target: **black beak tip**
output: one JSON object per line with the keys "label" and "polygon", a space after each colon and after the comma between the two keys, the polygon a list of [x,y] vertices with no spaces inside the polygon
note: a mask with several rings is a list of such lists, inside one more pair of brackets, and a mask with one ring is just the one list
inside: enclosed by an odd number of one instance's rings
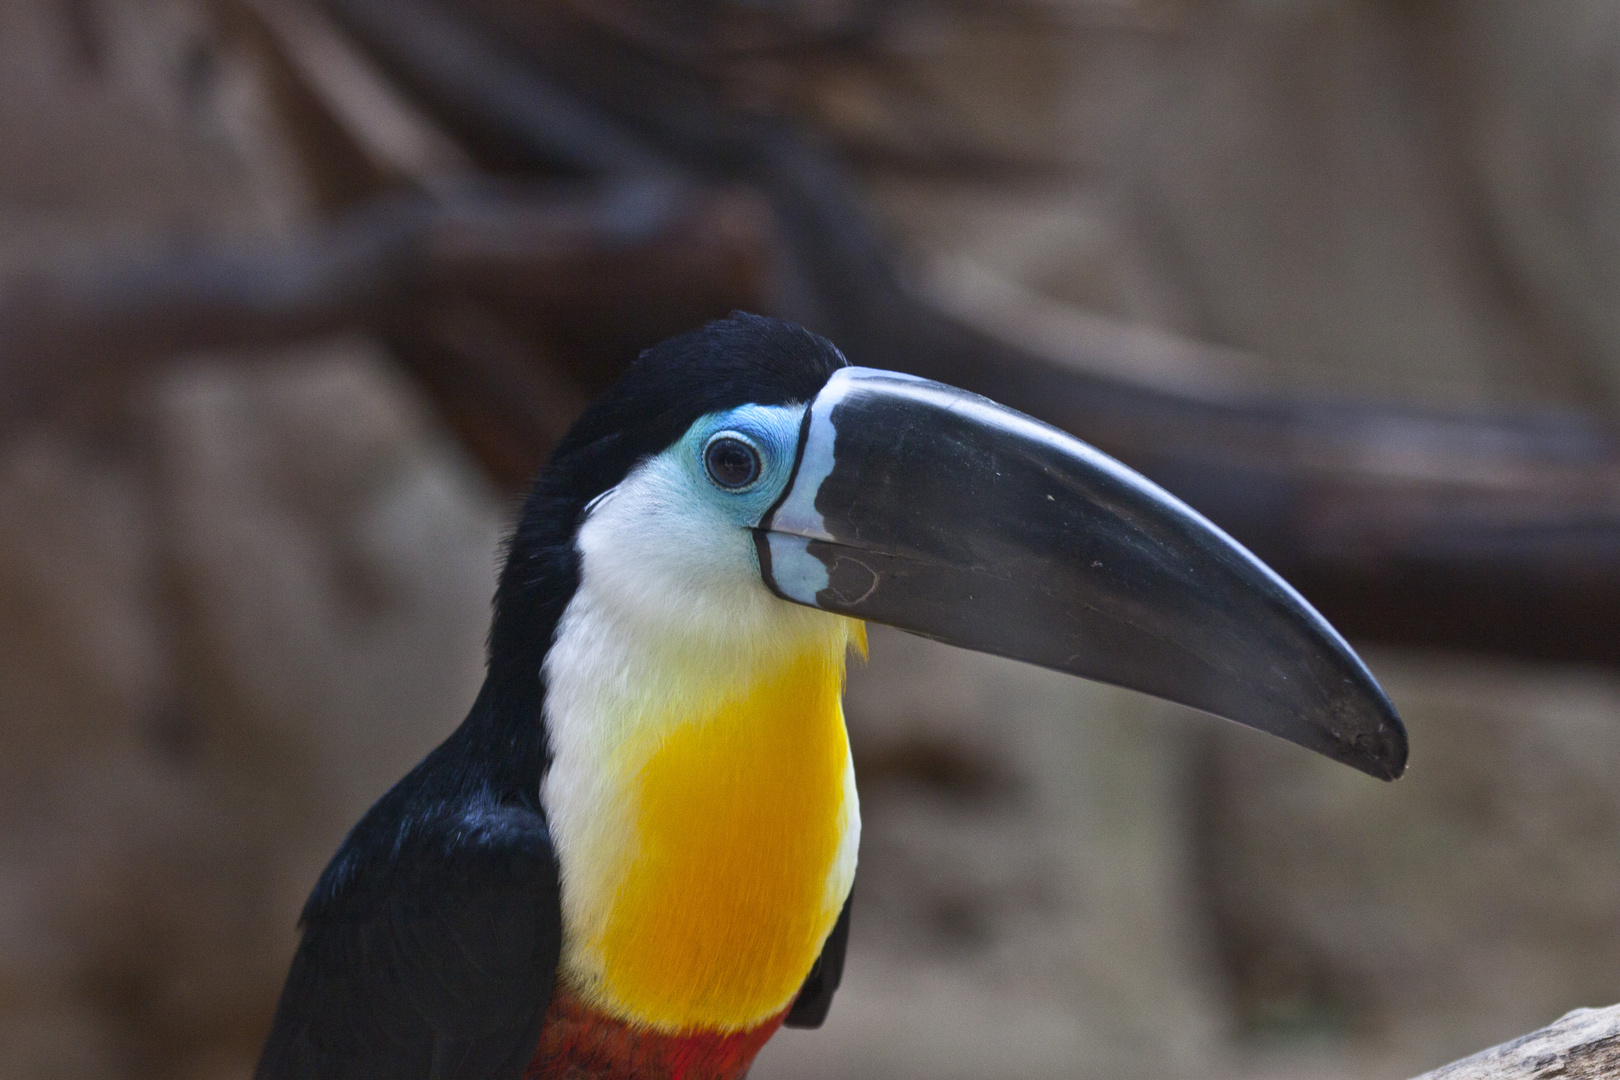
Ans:
{"label": "black beak tip", "polygon": [[1372,774],[1388,782],[1397,779],[1404,775],[1408,761],[1408,747],[1404,727],[1391,732],[1380,750],[1378,759],[1381,771]]}
{"label": "black beak tip", "polygon": [[1409,748],[1405,728],[1397,713],[1386,703],[1377,721],[1370,727],[1363,726],[1352,734],[1342,735],[1335,733],[1335,745],[1328,755],[1377,779],[1391,781],[1399,778],[1404,774],[1408,761]]}

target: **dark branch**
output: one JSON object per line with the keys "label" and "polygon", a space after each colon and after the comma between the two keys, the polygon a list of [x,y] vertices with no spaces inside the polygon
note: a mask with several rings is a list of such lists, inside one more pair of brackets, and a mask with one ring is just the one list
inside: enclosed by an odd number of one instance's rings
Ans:
{"label": "dark branch", "polygon": [[[405,337],[440,300],[485,305],[496,319],[515,320],[533,372],[521,379],[510,362],[500,378],[478,373],[480,350],[455,349],[419,371],[433,387],[486,386],[499,416],[533,408],[548,418],[516,424],[531,469],[580,403],[647,341],[683,330],[740,305],[757,304],[768,284],[771,244],[768,212],[746,191],[696,190],[653,180],[613,185],[476,186],[442,200],[393,197],[275,246],[152,252],[35,270],[0,286],[0,431],[49,412],[87,378],[131,379],[177,353],[279,344],[352,326],[368,326],[392,337]],[[583,376],[548,375],[545,341],[554,341]],[[577,380],[584,388],[556,403],[529,403],[537,386],[559,387]],[[578,357],[602,357],[594,369]],[[426,341],[445,336],[423,329]]]}
{"label": "dark branch", "polygon": [[[544,79],[548,94],[566,93],[619,138],[638,138],[645,154],[700,175],[724,175],[756,184],[770,196],[806,296],[788,312],[832,335],[856,362],[933,376],[989,395],[1083,436],[1159,480],[1273,562],[1349,632],[1378,639],[1620,663],[1620,636],[1610,629],[1620,592],[1620,447],[1607,430],[1582,415],[1473,414],[1249,397],[1221,401],[1094,376],[992,338],[907,292],[850,179],[836,161],[784,124],[735,114],[719,101],[687,58],[657,55],[644,41],[618,40],[597,24],[569,17],[569,5],[445,0],[439,11],[504,44],[476,61],[512,85],[521,77]],[[523,148],[562,146],[566,135],[462,84],[420,85],[430,104],[441,95],[481,130],[521,130]],[[431,0],[326,0],[338,10],[426,11]],[[368,41],[388,63],[388,44],[373,34]]]}
{"label": "dark branch", "polygon": [[[905,288],[841,167],[785,125],[727,113],[691,74],[567,19],[563,5],[459,0],[460,17],[425,0],[328,0],[351,28],[475,149],[538,173],[561,165],[609,178],[600,189],[469,189],[444,201],[388,201],[274,250],[192,252],[41,273],[0,290],[0,420],[35,415],[87,374],[134,372],[173,352],[282,341],[357,323],[376,327],[440,402],[456,429],[502,482],[520,484],[582,401],[643,345],[733,307],[770,307],[830,332],[856,362],[911,371],[979,391],[1079,434],[1162,482],[1269,560],[1349,633],[1381,640],[1620,664],[1612,613],[1620,607],[1620,445],[1607,429],[1581,414],[1469,413],[1249,396],[1178,393],[1086,372],[1128,369],[1130,357],[1111,356],[1108,334],[1080,347],[1078,366],[993,337]],[[690,185],[694,177],[741,179],[766,194],[770,209],[734,192],[706,193]],[[1182,342],[1176,351],[1196,365],[1199,347]],[[476,7],[481,31],[456,22]],[[682,179],[618,181],[650,172]]]}

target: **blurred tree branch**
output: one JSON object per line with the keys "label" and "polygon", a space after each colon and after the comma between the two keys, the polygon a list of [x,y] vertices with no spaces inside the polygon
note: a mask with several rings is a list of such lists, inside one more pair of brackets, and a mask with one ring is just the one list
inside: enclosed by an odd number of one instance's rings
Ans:
{"label": "blurred tree branch", "polygon": [[[369,199],[318,232],[267,249],[153,254],[91,267],[61,267],[13,281],[0,290],[0,418],[32,417],[86,376],[135,373],[176,352],[279,341],[355,324],[373,327],[436,399],[459,434],[503,484],[521,485],[578,408],[642,346],[737,306],[775,311],[829,333],[855,362],[904,370],[974,389],[1078,434],[1160,481],[1268,559],[1348,633],[1372,639],[1604,663],[1620,663],[1620,441],[1593,417],[1569,413],[1469,412],[1264,396],[1218,374],[1233,367],[1226,351],[1092,321],[1019,336],[993,304],[973,311],[907,285],[840,164],[785,123],[729,109],[712,89],[703,56],[617,36],[567,3],[464,0],[324,0],[336,24],[294,0],[247,0],[301,94],[311,124],[346,137],[372,174],[370,189],[336,177],[330,187]],[[478,183],[478,171],[530,176],[527,185]],[[1145,350],[1155,357],[1152,380],[1134,378]],[[403,95],[397,105],[375,105],[379,94]],[[399,184],[433,195],[401,196]]]}
{"label": "blurred tree branch", "polygon": [[714,91],[713,72],[689,49],[661,53],[656,39],[622,37],[563,2],[524,4],[490,0],[326,0],[327,8],[479,153],[540,170],[562,159],[581,170],[599,169],[608,154],[574,150],[573,125],[558,133],[497,94],[477,94],[451,65],[428,63],[432,41],[459,15],[458,61],[506,88],[541,80],[546,99],[567,94],[609,147],[640,140],[639,162],[752,184],[772,200],[790,268],[784,312],[834,337],[855,362],[904,370],[977,390],[1078,434],[1159,480],[1270,560],[1349,633],[1382,640],[1574,660],[1620,663],[1620,640],[1611,618],[1620,594],[1620,445],[1596,418],[1572,414],[1469,413],[1206,392],[1203,386],[1175,392],[1094,373],[1128,367],[1132,360],[1103,354],[1129,344],[1102,334],[1064,361],[1018,347],[944,311],[905,286],[852,184],[836,161],[785,123],[729,109]]}
{"label": "blurred tree branch", "polygon": [[[523,321],[556,343],[574,370],[590,373],[587,357],[607,356],[609,368],[633,355],[639,341],[660,337],[759,298],[766,276],[769,218],[747,191],[686,188],[660,180],[595,186],[471,184],[437,199],[395,195],[340,217],[327,227],[268,247],[149,252],[35,270],[0,285],[0,431],[51,411],[86,380],[130,380],[181,353],[278,344],[361,325],[402,341],[413,372],[456,404],[446,410],[471,442],[522,445],[522,453],[485,462],[507,484],[522,484],[604,375],[579,381],[533,350],[524,364],[498,364],[454,321],[437,317],[444,304],[517,309]],[[474,436],[485,428],[510,435]]]}

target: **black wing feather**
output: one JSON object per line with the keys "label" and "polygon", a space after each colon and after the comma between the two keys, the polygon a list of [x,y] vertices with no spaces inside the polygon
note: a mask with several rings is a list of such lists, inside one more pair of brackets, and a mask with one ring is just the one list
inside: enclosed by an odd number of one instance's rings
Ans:
{"label": "black wing feather", "polygon": [[784,1021],[785,1026],[797,1028],[819,1028],[823,1024],[830,1009],[833,997],[841,981],[847,947],[853,894],[852,890],[816,962],[812,968]]}
{"label": "black wing feather", "polygon": [[[501,807],[489,812],[449,812],[411,830],[411,843],[383,865],[369,860],[331,898],[318,895],[305,919],[304,931],[255,1080],[519,1080],[536,1049],[554,981],[561,936],[557,866],[544,820],[531,808]],[[341,877],[343,855],[333,865]]]}

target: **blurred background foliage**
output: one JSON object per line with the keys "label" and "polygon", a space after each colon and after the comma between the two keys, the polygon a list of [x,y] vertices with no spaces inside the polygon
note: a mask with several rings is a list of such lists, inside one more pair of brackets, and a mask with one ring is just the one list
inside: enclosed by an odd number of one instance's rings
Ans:
{"label": "blurred background foliage", "polygon": [[1620,8],[1590,0],[1553,6],[1477,0],[273,0],[8,0],[0,6],[0,1075],[25,1080],[224,1080],[249,1076],[292,948],[300,902],[348,825],[461,717],[477,685],[498,541],[520,485],[581,404],[638,348],[735,307],[771,310],[830,332],[856,361],[949,377],[1043,414],[1148,470],[1271,558],[1355,635],[1410,723],[1410,776],[1388,787],[1276,742],[1132,695],[877,631],[848,705],[867,822],[849,972],[826,1030],[780,1035],[754,1070],[758,1080],[1403,1077],[1620,994],[1620,586],[1620,302]]}

